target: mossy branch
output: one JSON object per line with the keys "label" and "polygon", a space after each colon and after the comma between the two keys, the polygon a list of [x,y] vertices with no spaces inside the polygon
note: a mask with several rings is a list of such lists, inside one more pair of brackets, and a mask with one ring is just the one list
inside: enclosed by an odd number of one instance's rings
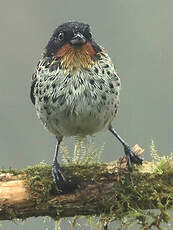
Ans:
{"label": "mossy branch", "polygon": [[132,173],[129,173],[126,167],[125,159],[105,164],[96,163],[85,165],[72,164],[62,168],[64,173],[71,186],[79,186],[76,190],[68,194],[60,194],[56,189],[51,176],[51,167],[46,164],[42,164],[28,168],[24,170],[0,170],[0,220],[12,220],[16,218],[24,219],[30,217],[45,216],[49,216],[55,219],[66,217],[71,217],[79,215],[97,215],[106,214],[111,215],[117,220],[129,215],[133,212],[140,213],[140,210],[153,209],[163,209],[167,210],[173,208],[173,162],[166,159],[155,162],[144,162],[142,166],[135,167]]}

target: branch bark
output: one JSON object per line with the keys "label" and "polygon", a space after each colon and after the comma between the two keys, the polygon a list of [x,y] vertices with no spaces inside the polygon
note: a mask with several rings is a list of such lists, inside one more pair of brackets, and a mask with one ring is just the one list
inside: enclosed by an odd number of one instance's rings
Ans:
{"label": "branch bark", "polygon": [[49,216],[53,218],[70,217],[81,215],[99,215],[103,213],[112,213],[117,219],[130,213],[131,207],[134,210],[154,209],[159,208],[172,209],[173,205],[173,163],[168,161],[162,162],[144,162],[142,166],[136,167],[132,173],[129,173],[126,167],[125,158],[118,161],[105,164],[79,165],[69,165],[63,168],[64,173],[68,181],[70,181],[69,189],[76,187],[78,188],[68,194],[62,194],[58,192],[52,180],[51,173],[51,167],[45,164],[34,166],[21,171],[11,170],[0,170],[0,220],[11,220],[17,218],[24,219],[30,217],[45,216]]}

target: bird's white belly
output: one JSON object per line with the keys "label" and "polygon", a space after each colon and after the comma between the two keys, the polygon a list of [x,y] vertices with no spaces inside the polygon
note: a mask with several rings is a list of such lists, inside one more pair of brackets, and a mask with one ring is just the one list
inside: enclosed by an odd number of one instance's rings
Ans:
{"label": "bird's white belly", "polygon": [[44,115],[40,117],[40,118],[48,130],[56,135],[62,134],[60,135],[64,136],[82,136],[91,135],[103,129],[108,126],[108,124],[112,121],[113,117],[111,113],[104,109],[104,111],[102,108],[102,111],[98,112],[97,109],[90,110],[85,109],[77,113],[73,112],[67,114],[66,111],[58,111],[55,113],[51,115],[46,117],[46,120]]}
{"label": "bird's white belly", "polygon": [[[104,75],[104,82],[101,75],[94,75],[90,76],[88,72],[84,74],[80,72],[68,79],[68,83],[62,78],[58,78],[54,79],[53,84],[57,86],[52,89],[49,86],[49,91],[45,90],[45,94],[40,96],[42,98],[36,97],[36,106],[37,114],[45,126],[49,131],[57,136],[80,136],[91,135],[101,130],[109,125],[112,121],[116,114],[119,103],[119,94],[120,82],[119,78],[112,75],[112,79],[109,75]],[[44,87],[45,89],[47,82],[44,82],[45,86]],[[43,88],[43,83],[42,83],[41,83]]]}

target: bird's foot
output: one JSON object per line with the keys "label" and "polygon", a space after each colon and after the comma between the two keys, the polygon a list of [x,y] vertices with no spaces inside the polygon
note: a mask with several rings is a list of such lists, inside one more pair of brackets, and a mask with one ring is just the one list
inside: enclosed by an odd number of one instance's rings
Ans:
{"label": "bird's foot", "polygon": [[53,180],[57,187],[60,192],[64,194],[72,193],[77,187],[77,185],[75,184],[73,184],[67,181],[64,176],[62,172],[59,164],[57,163],[59,162],[53,162],[52,169],[52,174]]}
{"label": "bird's foot", "polygon": [[143,159],[137,155],[135,151],[131,148],[129,147],[131,146],[125,145],[124,147],[124,151],[126,156],[128,169],[131,171],[132,171],[132,165],[135,164],[141,165],[143,161]]}
{"label": "bird's foot", "polygon": [[58,189],[62,190],[63,191],[64,191],[66,186],[65,187],[66,183],[66,180],[64,176],[58,163],[59,162],[53,162],[52,169],[52,174],[54,183],[57,185]]}

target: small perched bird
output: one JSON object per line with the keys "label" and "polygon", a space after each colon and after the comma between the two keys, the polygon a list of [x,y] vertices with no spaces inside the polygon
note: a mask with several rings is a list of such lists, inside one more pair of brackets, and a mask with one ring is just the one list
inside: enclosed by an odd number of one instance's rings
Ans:
{"label": "small perched bird", "polygon": [[67,22],[56,28],[47,45],[32,77],[32,81],[30,94],[31,100],[35,106],[38,117],[49,131],[56,136],[57,142],[53,161],[52,170],[53,179],[59,188],[63,190],[67,182],[57,161],[59,146],[64,136],[84,136],[91,135],[106,128],[122,143],[126,156],[129,169],[131,169],[133,163],[138,164],[142,164],[142,160],[117,133],[112,126],[112,122],[116,116],[119,105],[120,79],[106,50],[95,41],[90,30],[90,25],[79,22]]}

